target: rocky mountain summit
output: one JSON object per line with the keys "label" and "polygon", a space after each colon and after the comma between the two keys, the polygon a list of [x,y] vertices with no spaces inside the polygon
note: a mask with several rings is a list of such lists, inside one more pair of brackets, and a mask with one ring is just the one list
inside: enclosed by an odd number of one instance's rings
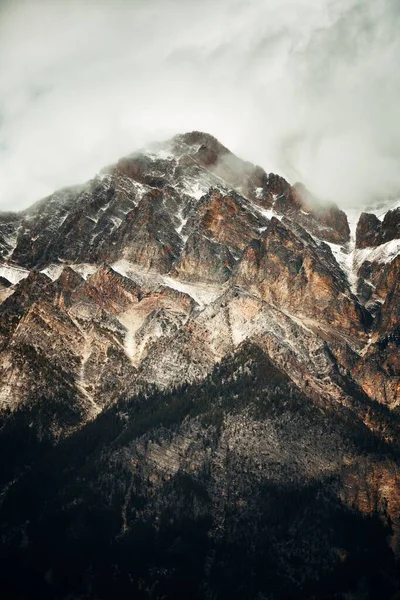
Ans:
{"label": "rocky mountain summit", "polygon": [[[4,557],[16,579],[27,568],[41,598],[112,598],[118,588],[121,598],[390,598],[398,586],[397,559],[400,548],[400,478],[399,474],[400,336],[400,207],[381,215],[362,213],[355,224],[338,206],[319,201],[301,184],[290,185],[284,178],[242,160],[207,133],[191,132],[125,157],[86,184],[61,190],[20,213],[0,213],[0,447],[12,456],[1,471]],[[78,545],[97,536],[104,553],[85,562],[77,550]],[[93,504],[101,517],[96,526],[75,516],[75,503],[86,513]],[[243,548],[243,573],[232,575],[239,547]],[[58,538],[41,539],[40,530],[51,531],[57,523]],[[69,574],[62,569],[62,553],[68,554]],[[7,577],[5,586],[15,585],[15,579]],[[135,555],[134,566],[123,553]],[[339,522],[337,539],[330,532]],[[18,597],[30,597],[21,586]],[[367,549],[369,535],[376,546]]]}

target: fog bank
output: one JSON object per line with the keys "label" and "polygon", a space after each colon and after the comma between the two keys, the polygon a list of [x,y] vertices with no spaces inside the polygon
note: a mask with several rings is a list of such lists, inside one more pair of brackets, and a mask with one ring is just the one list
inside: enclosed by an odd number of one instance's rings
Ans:
{"label": "fog bank", "polygon": [[368,203],[372,197],[400,193],[400,135],[398,100],[400,96],[400,35],[400,3],[396,0],[305,0],[298,2],[287,0],[156,0],[93,2],[28,0],[2,1],[0,5],[0,194],[0,210],[19,209],[65,185],[81,182],[93,176],[101,167],[151,141],[194,129],[207,131],[240,156],[287,177],[290,182],[302,181],[318,196],[333,200],[344,206]]}

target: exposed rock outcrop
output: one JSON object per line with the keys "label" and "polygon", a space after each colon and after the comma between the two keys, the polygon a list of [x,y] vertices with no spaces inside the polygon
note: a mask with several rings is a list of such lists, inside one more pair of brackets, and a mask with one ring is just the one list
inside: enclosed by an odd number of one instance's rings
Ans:
{"label": "exposed rock outcrop", "polygon": [[123,158],[86,185],[61,190],[18,215],[0,215],[0,450],[7,458],[0,469],[0,539],[18,573],[24,565],[48,586],[39,597],[66,597],[214,598],[367,597],[366,589],[393,592],[396,579],[395,554],[400,552],[399,456],[400,344],[400,209],[388,212],[381,222],[375,215],[361,214],[354,241],[346,214],[335,205],[321,202],[300,184],[291,185],[283,178],[237,157],[210,135],[194,131]]}
{"label": "exposed rock outcrop", "polygon": [[362,213],[357,225],[356,236],[356,247],[360,248],[375,247],[400,238],[400,208],[388,211],[385,215],[382,222],[376,215],[367,213]]}
{"label": "exposed rock outcrop", "polygon": [[302,238],[297,236],[274,217],[269,226],[259,239],[250,244],[238,266],[234,282],[259,295],[267,303],[314,320],[328,323],[329,325],[353,335],[361,335],[370,325],[371,320],[367,312],[361,307],[356,299],[351,293],[346,282],[338,277],[335,262],[332,255],[324,255],[313,239],[304,232]]}
{"label": "exposed rock outcrop", "polygon": [[204,235],[197,233],[192,233],[188,238],[179,259],[175,265],[174,273],[183,280],[190,281],[210,283],[222,283],[228,280],[231,274],[235,261],[227,246],[214,242]]}

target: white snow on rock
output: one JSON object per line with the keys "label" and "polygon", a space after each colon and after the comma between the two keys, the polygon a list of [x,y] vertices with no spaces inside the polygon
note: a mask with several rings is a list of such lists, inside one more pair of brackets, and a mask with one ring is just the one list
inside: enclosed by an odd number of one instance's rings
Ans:
{"label": "white snow on rock", "polygon": [[184,282],[168,276],[162,276],[163,284],[171,288],[184,293],[192,297],[199,306],[203,307],[211,303],[219,297],[225,290],[224,286],[220,285],[198,283]]}
{"label": "white snow on rock", "polygon": [[191,185],[186,187],[188,195],[195,198],[196,200],[200,200],[208,191],[210,187],[206,184],[200,185],[202,184],[197,183],[193,185]]}
{"label": "white snow on rock", "polygon": [[99,268],[99,265],[86,263],[78,263],[76,264],[70,264],[69,266],[86,280],[89,276],[93,275]]}
{"label": "white snow on rock", "polygon": [[139,284],[156,285],[163,285],[191,296],[200,307],[204,307],[211,303],[225,291],[226,287],[222,285],[199,283],[185,282],[172,277],[143,269],[141,266],[123,259],[111,264],[111,268],[120,274],[133,280]]}
{"label": "white snow on rock", "polygon": [[13,284],[16,284],[29,275],[30,271],[17,266],[13,266],[6,264],[0,264],[0,276],[3,277]]}
{"label": "white snow on rock", "polygon": [[[270,220],[274,217],[281,221],[283,217],[283,215],[277,213],[275,210],[271,209],[265,209],[261,207],[254,203],[251,203],[251,208],[258,213],[264,217]],[[262,228],[263,230],[266,228]]]}
{"label": "white snow on rock", "polygon": [[362,263],[366,261],[375,262],[384,264],[390,262],[400,254],[400,239],[395,239],[376,247],[371,247],[363,249],[356,249],[354,255],[354,267],[358,270]]}
{"label": "white snow on rock", "polygon": [[141,349],[139,348],[135,337],[137,332],[143,324],[147,315],[134,307],[117,316],[120,323],[125,327],[126,331],[124,343],[125,354],[130,358],[131,362],[136,365],[139,363]]}
{"label": "white snow on rock", "polygon": [[49,266],[42,270],[40,271],[54,281],[59,278],[63,270],[65,265],[61,264],[50,264]]}
{"label": "white snow on rock", "polygon": [[[362,210],[359,208],[351,208],[346,210],[350,231],[350,242],[343,246],[326,242],[330,247],[338,264],[347,277],[353,293],[356,293],[356,289],[358,277],[357,273],[365,260],[384,264],[392,261],[400,252],[400,240],[396,239],[376,247],[371,247],[363,249],[356,249],[355,245],[356,241],[356,229]],[[382,213],[382,207],[372,210],[368,209],[367,212],[372,213],[382,220],[387,211],[394,208],[400,204],[400,199],[395,204],[389,207]]]}
{"label": "white snow on rock", "polygon": [[133,280],[140,285],[142,284],[146,285],[158,285],[162,284],[162,276],[158,273],[154,271],[148,271],[141,266],[124,259],[120,259],[110,265],[113,270],[123,276]]}
{"label": "white snow on rock", "polygon": [[215,176],[210,173],[210,178],[204,174],[202,174],[195,178],[187,177],[183,178],[179,183],[174,186],[177,191],[183,193],[188,196],[196,200],[200,200],[204,195],[206,195],[211,187],[216,187],[219,183]]}
{"label": "white snow on rock", "polygon": [[350,230],[350,244],[355,246],[355,237],[357,225],[362,211],[358,208],[350,208],[345,211],[347,218]]}
{"label": "white snow on rock", "polygon": [[17,245],[18,237],[18,235],[21,229],[20,225],[13,234],[5,238],[5,242],[9,247],[10,248],[8,251],[7,255],[4,255],[4,259],[10,259]]}
{"label": "white snow on rock", "polygon": [[176,231],[183,241],[186,242],[188,236],[184,236],[182,233],[182,231],[186,224],[188,220],[188,218],[184,218],[183,213],[181,210],[177,215],[177,216],[180,220],[181,221],[179,226],[176,229]]}
{"label": "white snow on rock", "polygon": [[351,243],[344,246],[337,244],[329,243],[331,242],[323,242],[329,246],[339,266],[344,273],[347,277],[350,287],[354,294],[357,282],[357,270],[354,265],[354,247],[351,246]]}

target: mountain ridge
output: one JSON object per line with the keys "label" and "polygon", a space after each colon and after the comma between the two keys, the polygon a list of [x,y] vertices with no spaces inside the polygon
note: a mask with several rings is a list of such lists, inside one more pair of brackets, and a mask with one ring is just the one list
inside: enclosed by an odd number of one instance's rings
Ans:
{"label": "mountain ridge", "polygon": [[[49,531],[58,511],[72,519],[69,481],[84,510],[89,510],[92,486],[113,523],[123,521],[103,541],[114,548],[121,536],[135,546],[130,534],[145,526],[144,544],[150,543],[168,512],[163,493],[183,507],[186,499],[191,507],[178,514],[189,520],[202,542],[193,552],[205,570],[192,576],[198,583],[193,598],[235,597],[230,590],[219,593],[207,569],[220,573],[235,544],[233,531],[236,526],[243,542],[247,520],[253,515],[263,532],[262,513],[269,514],[261,489],[267,489],[270,500],[278,494],[290,508],[290,494],[298,495],[305,512],[294,517],[298,531],[310,536],[310,518],[304,497],[313,505],[311,489],[319,490],[324,555],[313,555],[311,572],[303,577],[296,568],[292,592],[283,572],[291,572],[284,552],[277,551],[283,585],[272,582],[273,598],[306,597],[318,578],[340,570],[340,595],[360,587],[357,599],[362,595],[363,550],[344,535],[344,555],[327,533],[337,512],[360,532],[375,531],[390,566],[393,582],[400,545],[400,481],[398,473],[400,382],[399,261],[398,210],[389,211],[376,229],[377,217],[361,215],[357,228],[336,205],[322,203],[300,184],[291,185],[282,178],[236,157],[213,136],[192,131],[120,160],[86,185],[61,190],[19,214],[0,214],[0,445],[15,447],[14,455],[2,474],[4,538],[15,556],[32,564],[35,548],[43,558],[39,571],[57,570],[59,584],[43,584],[48,594],[82,594],[82,588],[68,587],[60,566],[62,547],[53,539],[58,563],[50,568],[51,553],[38,535],[42,517]],[[163,568],[173,586],[178,585],[165,557],[157,575],[151,575],[150,563],[126,585],[144,598],[181,597],[161,584]],[[26,498],[35,494],[34,477],[44,481],[43,514],[35,513],[26,529],[22,515],[31,513]],[[68,446],[88,464],[88,476],[80,461],[67,468],[61,455]],[[85,456],[86,438],[93,430],[104,451]],[[245,586],[244,598],[267,597],[268,586],[262,578],[257,584],[261,597]],[[101,465],[120,465],[110,479],[119,491],[115,497]],[[353,560],[362,565],[347,585],[344,573]],[[73,520],[77,529],[60,535],[79,540],[86,526]],[[119,431],[123,440],[110,442],[102,422]],[[322,464],[319,460],[322,434],[332,444]],[[301,564],[306,564],[307,549],[292,540]],[[223,465],[234,464],[231,496]],[[20,535],[27,535],[33,552],[19,549]],[[253,486],[262,512],[246,493],[246,485]],[[267,563],[276,564],[252,528]],[[383,567],[375,555],[377,578],[384,587]],[[296,460],[304,471],[305,487],[295,475]],[[57,464],[67,479],[57,479],[51,463]],[[154,597],[149,590],[156,580],[161,587]],[[279,548],[280,533],[274,530],[273,547]],[[215,532],[230,532],[225,545]],[[13,513],[12,502],[21,507],[21,518]],[[300,455],[291,464],[289,447]],[[52,512],[52,480],[57,481]],[[116,580],[125,588],[116,574],[109,574],[108,582]],[[322,598],[331,598],[324,582]],[[250,557],[255,548],[244,542]],[[152,508],[145,512],[143,497]],[[261,442],[261,430],[270,442]],[[70,557],[71,569],[80,569]],[[124,563],[124,578],[131,568]]]}

